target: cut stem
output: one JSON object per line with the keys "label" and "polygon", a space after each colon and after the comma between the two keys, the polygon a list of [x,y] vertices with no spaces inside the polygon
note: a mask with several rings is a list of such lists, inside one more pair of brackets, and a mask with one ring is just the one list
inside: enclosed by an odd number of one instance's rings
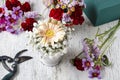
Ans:
{"label": "cut stem", "polygon": [[82,55],[83,51],[79,53],[76,57],[77,58]]}
{"label": "cut stem", "polygon": [[[109,42],[110,39],[113,38],[113,36],[115,35],[116,32],[119,29],[119,26],[120,26],[120,20],[116,26],[114,26],[114,28],[113,28],[114,30],[112,32],[110,32],[109,36],[105,40],[102,45],[100,46],[100,50],[106,43]],[[107,31],[111,31],[111,29]],[[114,28],[115,28],[115,29]]]}
{"label": "cut stem", "polygon": [[104,55],[106,51],[110,46],[111,44],[112,46],[112,44],[116,38],[115,36],[108,44],[105,48],[103,52],[100,56],[101,59]]}

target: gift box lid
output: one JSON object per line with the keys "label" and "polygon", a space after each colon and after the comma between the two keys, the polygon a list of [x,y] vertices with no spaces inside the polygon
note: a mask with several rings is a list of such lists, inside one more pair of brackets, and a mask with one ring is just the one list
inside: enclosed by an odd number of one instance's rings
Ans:
{"label": "gift box lid", "polygon": [[106,0],[85,0],[86,6],[85,10],[84,11],[87,16],[90,20],[94,26],[102,25],[102,24],[115,20],[120,18],[120,0],[108,0],[110,1]]}

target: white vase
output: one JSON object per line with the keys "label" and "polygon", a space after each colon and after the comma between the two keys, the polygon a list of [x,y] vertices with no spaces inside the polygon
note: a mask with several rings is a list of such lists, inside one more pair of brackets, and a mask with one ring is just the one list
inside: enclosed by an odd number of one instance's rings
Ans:
{"label": "white vase", "polygon": [[[66,54],[67,53],[67,49],[63,49],[65,50],[62,52],[55,53],[54,55],[49,55],[45,53],[46,54],[41,53],[39,54],[42,54],[41,59],[41,61],[44,65],[52,67],[60,63],[61,60],[65,53]],[[64,52],[64,53],[63,54],[63,52]]]}

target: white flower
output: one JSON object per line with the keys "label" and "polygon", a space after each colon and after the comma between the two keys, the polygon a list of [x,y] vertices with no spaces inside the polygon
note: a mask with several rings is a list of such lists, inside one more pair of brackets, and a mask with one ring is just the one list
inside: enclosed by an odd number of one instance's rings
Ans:
{"label": "white flower", "polygon": [[63,25],[59,24],[55,24],[45,21],[47,22],[41,22],[39,21],[36,25],[36,23],[33,25],[37,27],[33,28],[33,32],[30,33],[30,38],[29,36],[30,40],[30,44],[32,44],[37,50],[49,55],[54,55],[58,53],[64,54],[63,53],[62,51],[68,46],[66,46],[67,44],[65,43],[67,38],[66,39],[67,35],[66,30]]}
{"label": "white flower", "polygon": [[46,45],[47,44],[54,44],[52,43],[57,42],[63,40],[65,36],[65,32],[63,28],[61,26],[50,23],[46,22],[47,23],[42,23],[38,28],[37,32],[40,37],[42,38],[41,43]]}

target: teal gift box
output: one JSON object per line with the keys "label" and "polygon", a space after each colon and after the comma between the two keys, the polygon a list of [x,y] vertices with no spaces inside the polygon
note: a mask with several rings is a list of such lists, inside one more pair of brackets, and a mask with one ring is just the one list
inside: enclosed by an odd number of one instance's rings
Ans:
{"label": "teal gift box", "polygon": [[101,25],[108,22],[119,19],[120,17],[120,0],[85,0],[86,6],[85,10],[84,11],[86,15],[90,20],[93,24],[95,26]]}

